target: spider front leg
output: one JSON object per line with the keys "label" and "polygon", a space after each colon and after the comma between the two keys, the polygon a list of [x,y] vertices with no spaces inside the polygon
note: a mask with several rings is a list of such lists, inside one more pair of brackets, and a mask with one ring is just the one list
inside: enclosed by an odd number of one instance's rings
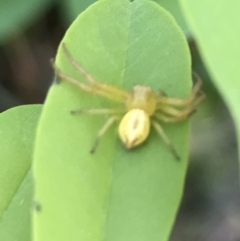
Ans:
{"label": "spider front leg", "polygon": [[103,90],[96,88],[91,87],[93,86],[89,86],[68,75],[60,70],[55,64],[52,60],[52,65],[55,71],[56,76],[76,86],[80,89],[86,92],[92,93],[106,98],[116,102],[122,103],[123,101],[123,100],[122,96],[117,93],[113,94],[114,93],[109,93]]}
{"label": "spider front leg", "polygon": [[170,106],[169,106],[165,105],[167,106],[162,106],[156,110],[163,112],[163,113],[175,118],[179,119],[180,120],[188,119],[190,116],[196,112],[195,108],[191,107],[191,106],[185,109],[181,110],[178,109],[174,107]]}
{"label": "spider front leg", "polygon": [[154,114],[154,117],[160,121],[162,121],[166,123],[175,123],[188,119],[190,116],[189,115],[185,116],[187,115],[180,117],[178,117],[168,116],[162,113],[158,113],[158,112]]}
{"label": "spider front leg", "polygon": [[110,95],[117,95],[122,98],[121,99],[122,101],[129,96],[128,92],[116,87],[102,83],[93,78],[93,76],[87,72],[87,70],[83,68],[83,66],[74,59],[74,58],[64,43],[62,43],[63,52],[69,61],[79,72],[81,74],[84,76],[85,76],[86,80],[90,85],[93,89],[97,89],[104,92],[109,94]]}
{"label": "spider front leg", "polygon": [[[157,111],[159,111],[163,112],[168,115],[172,116],[179,119],[180,120],[189,118],[196,110],[196,106],[200,104],[205,98],[205,94],[197,88],[198,89],[198,93],[193,95],[192,94],[186,99],[179,99],[164,97],[159,97],[159,99],[160,99],[164,98],[164,102],[158,102],[157,105]],[[196,89],[195,90],[191,93],[195,93]]]}
{"label": "spider front leg", "polygon": [[174,98],[168,97],[164,95],[160,95],[157,99],[158,99],[157,104],[159,105],[168,104],[170,105],[183,107],[185,106],[192,105],[195,101],[195,106],[197,105],[204,100],[205,96],[205,94],[201,91],[202,81],[199,76],[194,73],[197,77],[197,81],[193,88],[191,93],[186,99]]}

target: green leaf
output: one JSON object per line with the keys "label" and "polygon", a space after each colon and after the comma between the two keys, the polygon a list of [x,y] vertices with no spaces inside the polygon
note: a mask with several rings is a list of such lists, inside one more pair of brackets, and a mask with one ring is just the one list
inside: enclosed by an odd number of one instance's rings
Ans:
{"label": "green leaf", "polygon": [[5,212],[0,221],[0,240],[9,241],[16,241],[14,240],[23,241],[31,241],[31,210],[33,207],[32,203],[33,191],[33,183],[32,179],[31,172],[28,172],[21,184],[19,188],[15,193],[14,196]]}
{"label": "green leaf", "polygon": [[197,1],[183,0],[182,1],[183,8],[190,26],[193,32],[200,49],[203,59],[216,86],[219,90],[230,110],[234,119],[237,130],[238,139],[240,142],[240,110],[239,106],[240,100],[240,70],[238,66],[240,62],[240,47],[239,43],[240,35],[240,30],[237,24],[239,22],[240,2],[236,0],[229,2],[221,0],[215,2],[206,0]]}
{"label": "green leaf", "polygon": [[[34,172],[36,183],[36,200],[42,206],[42,211],[34,214],[34,241],[62,240],[107,241],[146,241],[167,240],[181,199],[187,165],[189,134],[189,127],[188,122],[179,123],[172,125],[164,125],[164,129],[177,149],[182,159],[178,162],[174,158],[158,135],[153,131],[147,141],[141,146],[129,152],[125,149],[117,136],[117,125],[112,126],[101,140],[99,147],[94,155],[89,153],[98,131],[107,117],[83,115],[73,117],[69,111],[81,108],[105,108],[117,106],[112,102],[102,98],[82,91],[63,81],[52,86],[48,95],[38,129],[34,162]],[[93,5],[80,15],[68,30],[63,41],[74,56],[94,77],[103,82],[124,88],[130,91],[134,85],[146,85],[156,90],[161,89],[171,96],[178,97],[185,97],[189,94],[191,86],[191,74],[189,50],[184,36],[172,17],[155,3],[143,0],[136,0],[132,2],[125,0],[103,0]],[[78,73],[67,60],[60,45],[55,63],[62,71],[86,83],[85,78]]]}
{"label": "green leaf", "polygon": [[20,0],[22,1],[16,0],[1,0],[0,3],[0,43],[3,43],[13,38],[17,35],[21,33],[32,24],[32,22],[36,20],[47,8],[51,3],[53,1],[45,0]]}
{"label": "green leaf", "polygon": [[155,1],[167,10],[173,15],[177,22],[185,33],[186,35],[190,35],[189,27],[188,26],[183,15],[182,10],[180,6],[179,0],[170,0],[172,1],[166,0],[155,0]]}
{"label": "green leaf", "polygon": [[[73,21],[78,15],[80,13],[93,3],[97,1],[95,0],[87,0],[83,1],[75,0],[67,0],[69,1],[64,1],[62,2],[64,13],[69,21]],[[184,32],[188,35],[190,35],[189,29],[183,16],[182,11],[180,7],[179,0],[175,0],[171,1],[167,0],[155,0],[155,1],[171,13],[181,27]]]}
{"label": "green leaf", "polygon": [[30,240],[30,230],[31,232],[30,224],[31,220],[30,213],[32,201],[32,183],[30,171],[32,152],[36,126],[41,110],[41,105],[33,105],[31,106],[24,106],[13,108],[5,112],[0,115],[0,196],[0,240],[9,241],[14,240],[25,241]]}

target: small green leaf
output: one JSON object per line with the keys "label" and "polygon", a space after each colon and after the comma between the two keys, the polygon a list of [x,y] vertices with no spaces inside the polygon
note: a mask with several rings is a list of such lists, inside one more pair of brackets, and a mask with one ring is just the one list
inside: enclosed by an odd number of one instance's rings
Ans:
{"label": "small green leaf", "polygon": [[0,196],[0,240],[9,241],[17,240],[24,241],[30,240],[30,230],[31,232],[30,223],[31,221],[30,212],[32,201],[32,182],[30,172],[32,152],[37,122],[41,111],[41,106],[37,105],[30,106],[24,106],[13,108],[5,112],[0,115]]}
{"label": "small green leaf", "polygon": [[[179,123],[172,125],[164,125],[164,129],[180,154],[182,160],[177,162],[157,134],[153,130],[147,142],[134,150],[128,151],[124,148],[117,136],[117,125],[113,126],[101,140],[99,147],[94,155],[89,153],[97,133],[99,129],[105,121],[106,117],[85,115],[72,116],[69,111],[81,108],[106,108],[116,106],[112,102],[92,94],[86,93],[63,81],[52,86],[47,98],[37,134],[36,149],[34,160],[34,171],[36,183],[36,200],[42,205],[42,211],[34,214],[34,241],[76,240],[93,241],[148,241],[167,240],[181,199],[187,165],[189,132],[188,122]],[[142,0],[136,0],[132,2],[125,0],[102,0],[90,7],[76,19],[65,35],[63,41],[74,56],[95,78],[103,82],[121,87],[130,91],[134,85],[146,85],[156,90],[161,89],[169,95],[176,97],[185,97],[189,94],[191,86],[191,70],[190,55],[185,37],[171,16],[154,2]],[[85,78],[74,69],[64,55],[60,46],[56,60],[56,65],[64,72],[86,83]]]}
{"label": "small green leaf", "polygon": [[33,184],[31,172],[28,172],[24,178],[18,189],[15,193],[13,198],[10,203],[7,209],[1,218],[0,223],[0,240],[9,241],[16,241],[14,240],[23,241],[31,241],[31,211],[33,208],[33,204],[32,200],[33,196]]}
{"label": "small green leaf", "polygon": [[240,9],[240,3],[238,0],[228,1],[221,0],[217,1],[200,0],[196,1],[186,0],[181,0],[181,1],[186,17],[193,32],[200,49],[203,59],[216,86],[219,90],[230,110],[234,119],[237,130],[239,143],[239,152],[240,150],[240,110],[239,106],[240,100],[240,70],[239,66],[240,60],[240,46],[239,42],[240,38],[239,17]]}

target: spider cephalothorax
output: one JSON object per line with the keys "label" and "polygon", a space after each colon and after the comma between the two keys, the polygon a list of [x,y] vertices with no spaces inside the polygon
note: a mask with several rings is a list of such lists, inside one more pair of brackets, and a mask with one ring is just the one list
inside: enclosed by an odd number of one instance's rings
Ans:
{"label": "spider cephalothorax", "polygon": [[95,80],[72,56],[65,45],[66,44],[62,44],[63,51],[70,62],[78,71],[86,77],[87,84],[81,82],[64,73],[53,64],[57,76],[77,86],[84,91],[93,93],[119,103],[123,103],[124,109],[92,109],[71,111],[72,114],[80,113],[97,114],[109,114],[110,116],[97,135],[95,143],[91,150],[91,154],[96,150],[99,140],[110,126],[122,116],[118,129],[119,136],[125,146],[129,149],[137,146],[144,142],[149,134],[151,124],[157,132],[162,138],[169,148],[176,159],[181,159],[174,147],[162,128],[159,122],[173,123],[188,119],[195,110],[196,106],[205,98],[205,96],[201,89],[202,82],[197,75],[197,81],[190,95],[186,99],[172,98],[165,95],[161,91],[156,92],[147,86],[138,85],[134,86],[131,92],[118,88],[114,86],[105,84]]}

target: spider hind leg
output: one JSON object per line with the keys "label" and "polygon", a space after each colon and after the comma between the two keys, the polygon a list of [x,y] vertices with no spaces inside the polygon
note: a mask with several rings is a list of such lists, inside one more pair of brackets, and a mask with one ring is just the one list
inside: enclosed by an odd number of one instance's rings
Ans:
{"label": "spider hind leg", "polygon": [[171,152],[175,159],[179,161],[181,159],[175,148],[169,138],[168,138],[160,124],[156,121],[152,120],[151,123],[159,135],[163,140],[164,141],[168,148]]}

